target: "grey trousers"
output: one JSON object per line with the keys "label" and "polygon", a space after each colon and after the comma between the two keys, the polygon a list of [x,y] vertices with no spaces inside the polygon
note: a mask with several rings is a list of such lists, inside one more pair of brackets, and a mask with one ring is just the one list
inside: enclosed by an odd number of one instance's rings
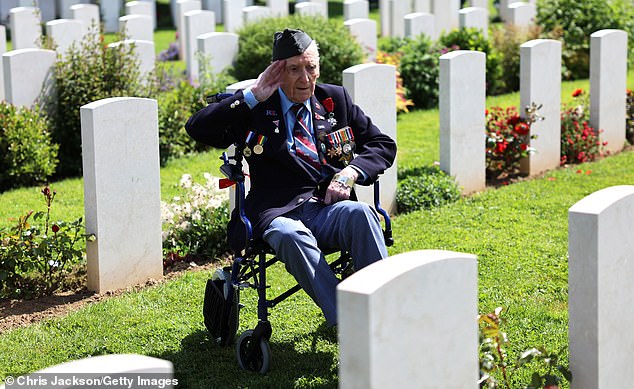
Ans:
{"label": "grey trousers", "polygon": [[292,274],[300,285],[322,310],[329,325],[337,325],[336,300],[336,288],[338,280],[328,265],[320,248],[336,248],[350,252],[355,270],[359,270],[372,263],[387,257],[387,251],[380,222],[375,211],[368,204],[348,200],[335,203],[327,206],[314,200],[309,200],[296,209],[273,220],[263,234],[263,238],[274,250],[278,258],[284,263],[288,272]]}

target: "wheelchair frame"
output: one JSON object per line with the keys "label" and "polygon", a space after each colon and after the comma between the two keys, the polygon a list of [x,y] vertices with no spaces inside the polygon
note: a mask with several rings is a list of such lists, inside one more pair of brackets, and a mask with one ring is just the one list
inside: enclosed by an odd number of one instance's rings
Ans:
{"label": "wheelchair frame", "polygon": [[[258,305],[257,310],[258,322],[254,329],[244,331],[236,342],[236,354],[239,365],[243,369],[264,374],[269,370],[271,354],[269,342],[273,330],[268,319],[269,310],[288,298],[301,289],[299,283],[272,299],[267,299],[266,269],[280,260],[275,257],[267,260],[267,254],[276,254],[264,241],[254,241],[251,223],[244,211],[245,191],[245,176],[242,170],[243,152],[236,146],[234,156],[228,156],[227,152],[222,152],[223,165],[219,168],[230,184],[236,186],[236,205],[241,220],[244,225],[247,239],[246,248],[243,255],[237,255],[231,265],[217,270],[207,283],[203,310],[205,325],[220,345],[225,346],[232,344],[238,331],[240,306],[239,299],[240,290],[248,288],[256,289],[258,294]],[[374,208],[384,218],[385,228],[383,232],[386,245],[390,247],[393,243],[391,223],[388,213],[381,208],[379,201],[379,184],[377,180],[374,184]],[[347,251],[341,251],[340,257],[329,264],[334,273],[343,279],[353,271],[351,257]]]}

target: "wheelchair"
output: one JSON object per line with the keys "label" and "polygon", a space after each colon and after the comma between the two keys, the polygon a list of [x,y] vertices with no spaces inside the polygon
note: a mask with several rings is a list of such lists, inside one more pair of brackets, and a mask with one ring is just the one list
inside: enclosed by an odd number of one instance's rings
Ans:
{"label": "wheelchair", "polygon": [[[231,157],[225,151],[220,158],[224,161],[220,168],[225,177],[221,187],[235,186],[236,208],[245,229],[247,245],[243,253],[235,256],[231,265],[216,270],[206,284],[203,308],[204,324],[216,342],[223,346],[230,346],[235,342],[237,361],[242,369],[264,374],[270,369],[271,352],[269,343],[272,332],[272,328],[268,318],[270,310],[300,290],[300,286],[296,285],[270,300],[267,295],[266,269],[279,261],[270,246],[262,240],[253,240],[251,224],[244,211],[245,191],[245,177],[242,166],[243,156],[239,147],[235,147],[235,154]],[[254,329],[246,330],[236,339],[239,324],[240,298],[240,291],[247,288],[256,289],[258,296],[257,310],[258,322]],[[335,274],[342,279],[353,273],[352,259],[349,252],[340,251],[339,258],[328,264]],[[379,205],[379,184],[377,180],[374,184],[374,208],[383,218],[385,227],[383,232],[386,245],[390,247],[393,243],[391,223],[388,213]],[[324,250],[324,254],[332,254],[339,250]]]}

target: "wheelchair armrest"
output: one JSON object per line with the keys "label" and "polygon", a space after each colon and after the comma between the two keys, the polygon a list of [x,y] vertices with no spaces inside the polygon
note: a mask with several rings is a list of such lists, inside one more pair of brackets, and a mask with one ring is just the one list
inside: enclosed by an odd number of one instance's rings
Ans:
{"label": "wheelchair armrest", "polygon": [[226,164],[221,165],[220,170],[225,177],[232,181],[237,182],[244,182],[245,177],[242,171],[241,167],[228,163],[224,163]]}

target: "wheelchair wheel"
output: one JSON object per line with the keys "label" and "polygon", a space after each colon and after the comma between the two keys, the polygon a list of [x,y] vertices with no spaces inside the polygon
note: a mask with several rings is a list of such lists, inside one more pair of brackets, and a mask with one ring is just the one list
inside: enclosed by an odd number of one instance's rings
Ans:
{"label": "wheelchair wheel", "polygon": [[222,336],[221,343],[222,346],[227,346],[233,344],[235,337],[237,333],[239,324],[240,296],[240,292],[239,288],[235,288],[233,296],[233,300],[228,308],[229,310],[228,316],[226,324],[227,324],[226,331]]}
{"label": "wheelchair wheel", "polygon": [[[248,330],[243,332],[236,344],[236,351],[238,362],[241,368],[250,371],[257,372],[264,375],[269,370],[271,354],[270,348],[268,340],[261,338],[258,345],[252,345],[253,340],[252,337],[254,330]],[[255,346],[250,357],[249,355],[249,350],[254,346]]]}

